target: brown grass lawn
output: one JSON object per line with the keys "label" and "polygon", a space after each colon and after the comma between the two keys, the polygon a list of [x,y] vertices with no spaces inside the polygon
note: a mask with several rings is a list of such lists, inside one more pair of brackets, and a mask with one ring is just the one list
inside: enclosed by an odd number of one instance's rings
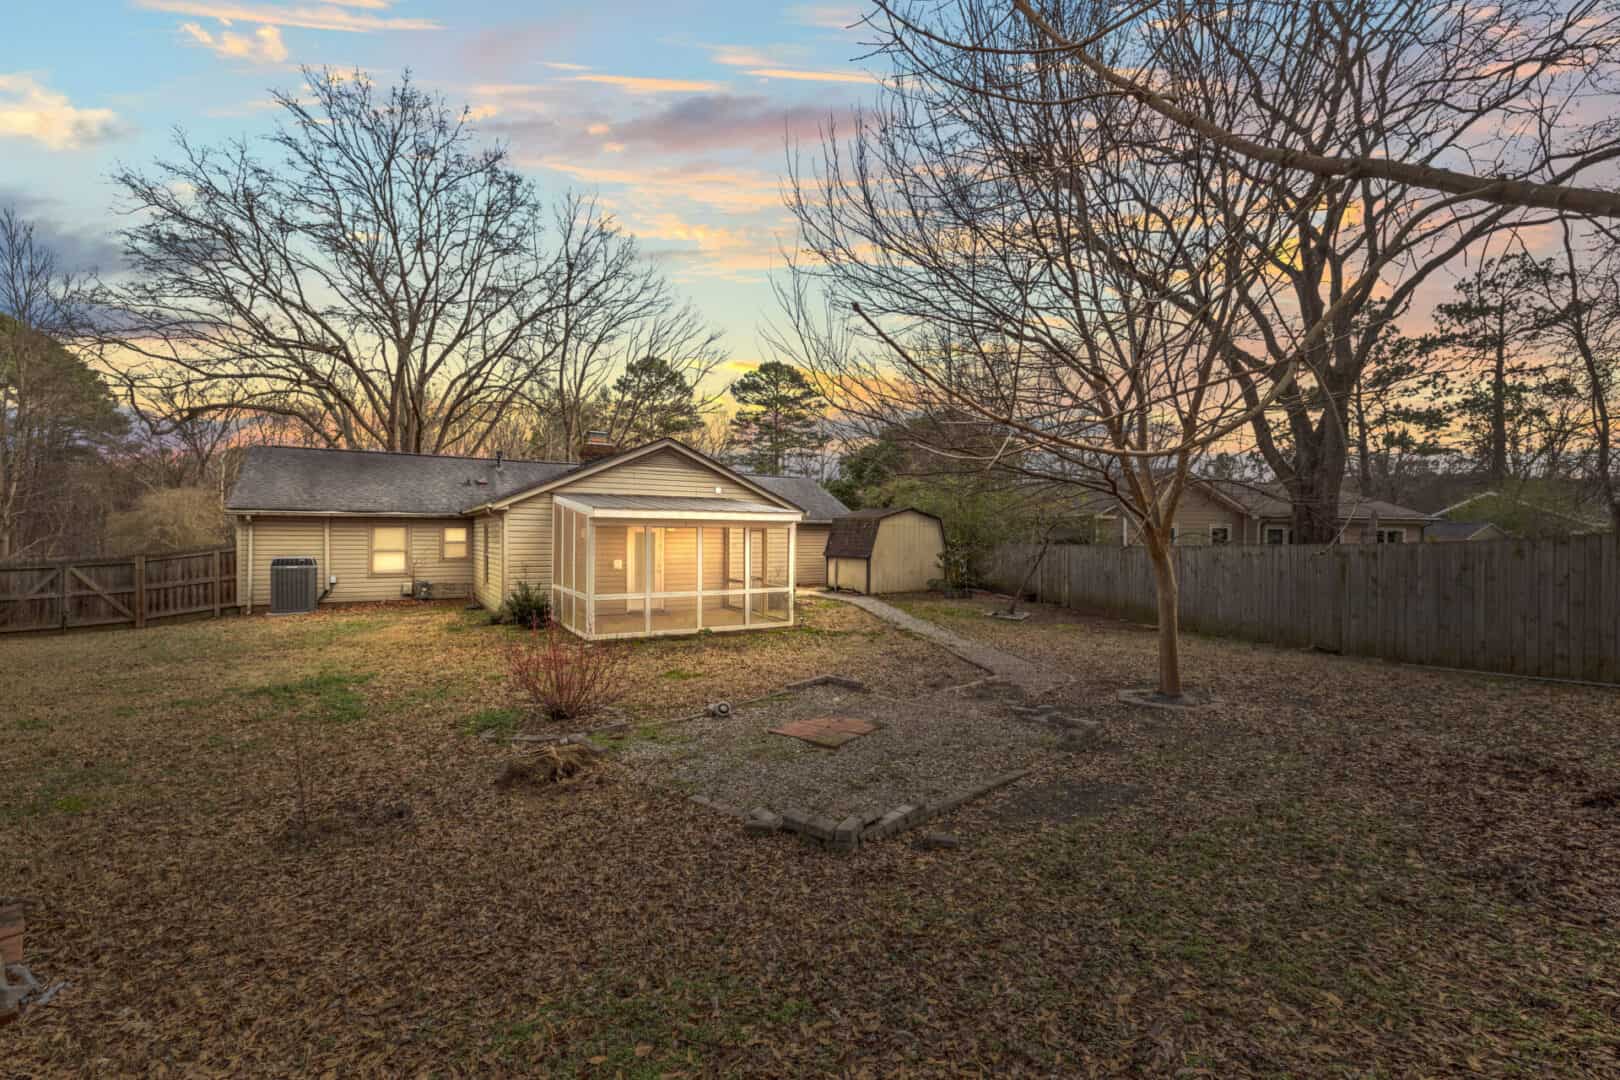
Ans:
{"label": "brown grass lawn", "polygon": [[[1593,1074],[1620,1072],[1620,693],[1411,669],[1198,638],[1185,648],[1192,681],[1218,694],[1219,707],[1188,716],[1129,709],[1112,696],[1153,669],[1150,633],[1044,609],[1025,625],[992,623],[977,602],[908,599],[909,609],[1072,674],[1060,697],[1108,731],[1100,751],[1052,754],[1037,775],[944,821],[964,847],[930,854],[895,840],[840,858],[780,838],[747,841],[733,822],[642,785],[616,760],[580,782],[541,792],[491,786],[508,751],[473,734],[514,722],[499,681],[500,630],[452,608],[401,607],[0,641],[0,894],[30,899],[29,964],[69,989],[0,1035],[0,1074],[514,1072],[598,1075],[1018,1072],[1312,1075]],[[818,602],[793,631],[630,645],[637,738],[664,738],[654,722],[722,696],[738,701],[808,675],[837,670],[899,695],[973,677],[960,662],[851,608]],[[290,841],[300,742],[319,841]]]}

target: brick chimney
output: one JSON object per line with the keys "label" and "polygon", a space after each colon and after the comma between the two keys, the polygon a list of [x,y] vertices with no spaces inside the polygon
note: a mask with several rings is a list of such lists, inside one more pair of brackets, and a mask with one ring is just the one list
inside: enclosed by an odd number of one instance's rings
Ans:
{"label": "brick chimney", "polygon": [[601,430],[589,430],[580,446],[579,459],[581,463],[586,463],[617,454],[619,449],[610,441],[608,432]]}

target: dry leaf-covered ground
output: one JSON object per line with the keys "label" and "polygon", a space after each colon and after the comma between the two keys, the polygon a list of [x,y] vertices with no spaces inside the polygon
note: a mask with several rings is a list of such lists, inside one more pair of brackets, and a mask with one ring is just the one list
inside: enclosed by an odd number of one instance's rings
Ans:
{"label": "dry leaf-covered ground", "polygon": [[[987,1072],[1426,1075],[1462,1072],[1613,1075],[1620,1067],[1620,696],[1610,691],[1438,673],[1225,642],[1188,640],[1187,669],[1221,704],[1186,717],[1125,708],[1111,694],[1153,669],[1150,633],[1043,609],[1027,624],[992,623],[975,602],[918,600],[910,609],[1072,674],[1065,704],[1107,727],[1102,751],[1048,756],[1037,775],[945,821],[965,846],[931,854],[891,841],[840,858],[781,837],[748,842],[734,823],[642,785],[614,763],[560,788],[492,786],[507,751],[473,734],[513,724],[499,685],[498,645],[508,633],[451,608],[395,607],[0,642],[0,894],[30,898],[29,960],[37,974],[73,984],[48,1006],[0,1033],[0,1074],[538,1072],[599,1075]],[[903,695],[971,676],[956,660],[847,606],[807,603],[805,627],[762,634],[633,644],[631,710],[644,721],[687,712],[716,696],[739,701],[809,675],[835,670]],[[315,842],[292,840],[300,757]]]}

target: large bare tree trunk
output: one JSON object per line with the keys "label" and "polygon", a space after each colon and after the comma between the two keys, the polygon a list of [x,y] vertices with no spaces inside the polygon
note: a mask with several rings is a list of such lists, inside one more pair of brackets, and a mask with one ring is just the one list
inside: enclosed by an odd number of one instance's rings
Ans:
{"label": "large bare tree trunk", "polygon": [[1168,698],[1179,698],[1183,692],[1179,652],[1179,596],[1174,564],[1169,547],[1160,538],[1152,537],[1147,544],[1156,584],[1159,676],[1159,693]]}

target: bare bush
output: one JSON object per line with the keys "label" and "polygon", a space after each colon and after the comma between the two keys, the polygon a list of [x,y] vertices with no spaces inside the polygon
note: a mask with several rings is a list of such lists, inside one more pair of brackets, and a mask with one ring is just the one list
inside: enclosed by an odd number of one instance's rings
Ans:
{"label": "bare bush", "polygon": [[626,691],[626,655],[622,650],[577,640],[554,625],[535,625],[507,650],[508,681],[536,716],[548,721],[575,720],[589,716],[617,702]]}

